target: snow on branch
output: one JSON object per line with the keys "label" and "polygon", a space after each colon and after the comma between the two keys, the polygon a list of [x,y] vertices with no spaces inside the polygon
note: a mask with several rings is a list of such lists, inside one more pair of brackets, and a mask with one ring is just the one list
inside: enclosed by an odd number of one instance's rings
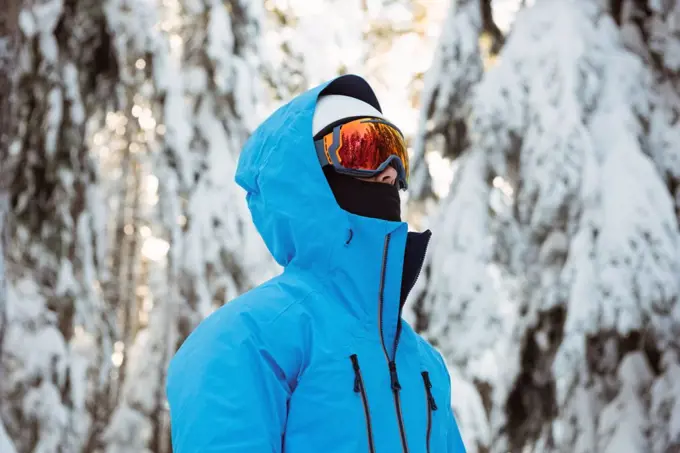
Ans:
{"label": "snow on branch", "polygon": [[442,134],[445,138],[443,149],[439,150],[446,157],[458,157],[468,144],[464,124],[470,110],[469,101],[473,88],[482,76],[483,69],[478,40],[482,25],[478,0],[456,0],[451,3],[431,65],[425,76],[423,91],[421,95],[421,106],[418,131],[414,140],[410,189],[411,198],[420,199],[431,193],[431,179],[427,165],[426,156],[428,149],[428,141],[433,135]]}

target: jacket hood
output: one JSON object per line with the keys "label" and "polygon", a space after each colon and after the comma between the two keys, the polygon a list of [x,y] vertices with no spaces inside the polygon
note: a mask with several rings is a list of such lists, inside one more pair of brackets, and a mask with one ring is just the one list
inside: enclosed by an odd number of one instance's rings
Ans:
{"label": "jacket hood", "polygon": [[335,86],[350,82],[376,103],[375,95],[366,81],[357,75],[345,75],[304,92],[277,110],[258,127],[246,143],[240,156],[236,173],[236,182],[247,191],[246,197],[253,221],[273,257],[280,265],[285,266],[294,261],[303,266],[328,264],[335,244],[341,244],[351,238],[350,221],[347,213],[339,207],[329,186],[317,158],[313,142],[312,123],[317,100],[321,92],[331,84]]}

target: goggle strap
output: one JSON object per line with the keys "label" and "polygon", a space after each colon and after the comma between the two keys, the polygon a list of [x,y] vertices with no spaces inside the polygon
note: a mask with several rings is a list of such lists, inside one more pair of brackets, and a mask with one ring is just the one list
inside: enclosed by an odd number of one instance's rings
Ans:
{"label": "goggle strap", "polygon": [[314,141],[317,156],[320,163],[322,163],[322,167],[329,165],[332,163],[328,161],[328,158],[324,149],[324,142],[323,137]]}
{"label": "goggle strap", "polygon": [[339,166],[340,164],[337,157],[337,151],[340,145],[340,139],[341,127],[339,126],[333,129],[333,141],[326,153],[325,147],[324,136],[314,142],[317,155],[320,162],[324,162],[330,165]]}
{"label": "goggle strap", "polygon": [[333,139],[332,143],[329,147],[328,152],[328,156],[330,156],[331,163],[334,165],[339,166],[341,165],[339,161],[337,156],[337,152],[340,146],[341,142],[341,137],[340,139],[342,125],[337,125],[333,130],[333,136],[332,134]]}

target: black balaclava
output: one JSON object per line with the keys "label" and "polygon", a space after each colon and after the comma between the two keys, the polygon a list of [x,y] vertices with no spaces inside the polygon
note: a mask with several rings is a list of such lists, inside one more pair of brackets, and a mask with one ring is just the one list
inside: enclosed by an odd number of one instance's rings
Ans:
{"label": "black balaclava", "polygon": [[351,176],[338,173],[330,166],[326,166],[323,171],[338,204],[345,211],[361,216],[392,221],[401,221],[399,190],[397,186],[384,183],[361,180]]}

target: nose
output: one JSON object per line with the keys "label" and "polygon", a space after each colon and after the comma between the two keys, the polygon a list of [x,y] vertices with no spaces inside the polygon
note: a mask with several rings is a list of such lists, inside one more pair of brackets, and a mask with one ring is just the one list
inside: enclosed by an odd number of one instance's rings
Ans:
{"label": "nose", "polygon": [[374,177],[374,181],[376,182],[393,185],[396,183],[397,177],[397,170],[393,167],[389,166],[378,175]]}

